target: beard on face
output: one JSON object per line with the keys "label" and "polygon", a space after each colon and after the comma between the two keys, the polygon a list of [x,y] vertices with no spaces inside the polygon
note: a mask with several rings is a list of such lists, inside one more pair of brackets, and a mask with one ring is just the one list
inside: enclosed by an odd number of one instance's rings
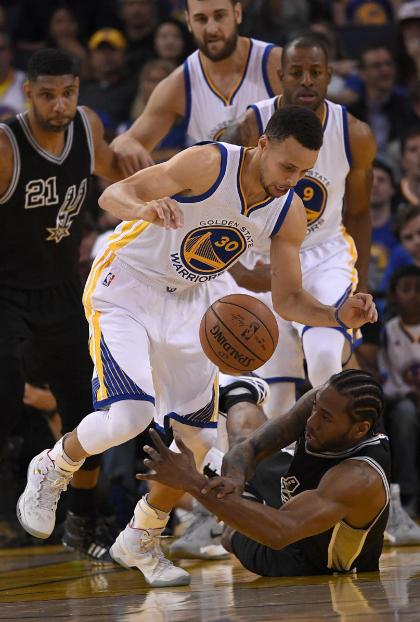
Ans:
{"label": "beard on face", "polygon": [[232,35],[224,40],[224,45],[219,51],[215,52],[210,51],[209,47],[209,43],[205,41],[199,41],[194,37],[196,45],[203,54],[212,61],[216,62],[224,60],[228,58],[232,55],[236,48],[238,39],[238,33],[235,31]]}
{"label": "beard on face", "polygon": [[60,133],[67,130],[69,126],[72,122],[74,118],[75,114],[73,116],[69,116],[63,117],[63,123],[59,124],[55,124],[51,123],[51,119],[47,119],[41,116],[34,106],[33,110],[35,118],[40,127],[45,131],[55,133]]}

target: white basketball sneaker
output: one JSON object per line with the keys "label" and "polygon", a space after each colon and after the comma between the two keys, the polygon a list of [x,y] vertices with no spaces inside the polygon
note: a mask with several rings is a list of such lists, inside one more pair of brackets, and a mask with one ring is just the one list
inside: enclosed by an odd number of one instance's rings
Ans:
{"label": "white basketball sneaker", "polygon": [[17,517],[23,528],[30,534],[38,538],[47,539],[51,534],[55,525],[55,517],[57,505],[61,492],[65,490],[73,475],[72,471],[61,470],[49,456],[49,448],[33,458],[28,467],[28,481],[25,489],[17,503]]}
{"label": "white basketball sneaker", "polygon": [[169,560],[165,558],[160,547],[159,539],[162,529],[146,529],[134,528],[131,521],[119,535],[109,552],[114,561],[127,568],[136,567],[142,572],[147,583],[153,587],[160,587],[189,585],[191,577],[188,572],[176,566]]}

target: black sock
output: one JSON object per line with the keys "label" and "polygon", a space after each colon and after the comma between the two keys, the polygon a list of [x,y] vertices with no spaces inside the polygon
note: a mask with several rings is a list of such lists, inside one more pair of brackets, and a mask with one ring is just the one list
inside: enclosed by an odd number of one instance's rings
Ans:
{"label": "black sock", "polygon": [[94,515],[96,510],[96,503],[95,492],[96,488],[88,489],[76,488],[70,485],[68,489],[68,510],[78,516],[85,516]]}

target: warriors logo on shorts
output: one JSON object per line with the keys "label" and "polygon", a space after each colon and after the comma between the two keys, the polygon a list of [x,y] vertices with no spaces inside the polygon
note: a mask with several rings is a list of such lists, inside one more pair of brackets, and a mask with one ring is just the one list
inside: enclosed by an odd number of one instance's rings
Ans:
{"label": "warriors logo on shorts", "polygon": [[295,188],[295,191],[302,200],[307,214],[307,223],[308,227],[317,222],[325,210],[327,198],[327,191],[324,185],[318,180],[304,176],[304,178],[299,181]]}
{"label": "warriors logo on shorts", "polygon": [[246,243],[245,238],[239,230],[232,227],[212,226],[207,226],[194,229],[185,237],[181,245],[180,254],[181,259],[186,268],[195,273],[204,275],[217,274],[227,269],[246,249]]}

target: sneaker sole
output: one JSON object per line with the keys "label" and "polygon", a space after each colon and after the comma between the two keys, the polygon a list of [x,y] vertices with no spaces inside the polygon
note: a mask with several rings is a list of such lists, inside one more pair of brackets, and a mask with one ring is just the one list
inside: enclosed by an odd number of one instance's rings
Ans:
{"label": "sneaker sole", "polygon": [[23,529],[28,533],[33,536],[40,539],[46,539],[50,537],[51,533],[43,533],[35,530],[31,527],[27,525],[23,519],[20,508],[20,502],[24,494],[23,492],[18,500],[16,508],[16,512],[18,520]]}
{"label": "sneaker sole", "polygon": [[190,575],[169,581],[159,580],[153,581],[149,581],[144,574],[136,565],[132,560],[126,562],[123,556],[116,541],[113,546],[110,548],[109,553],[113,560],[120,565],[126,569],[137,568],[142,574],[146,583],[152,587],[172,587],[189,585],[191,580]]}
{"label": "sneaker sole", "polygon": [[[202,547],[204,550],[194,550],[186,548],[180,547],[170,547],[169,550],[170,555],[174,557],[186,559],[220,560],[228,559],[231,555],[224,548],[224,552],[220,552],[214,551],[222,545],[212,545],[209,547]],[[213,550],[205,550],[207,548]]]}

